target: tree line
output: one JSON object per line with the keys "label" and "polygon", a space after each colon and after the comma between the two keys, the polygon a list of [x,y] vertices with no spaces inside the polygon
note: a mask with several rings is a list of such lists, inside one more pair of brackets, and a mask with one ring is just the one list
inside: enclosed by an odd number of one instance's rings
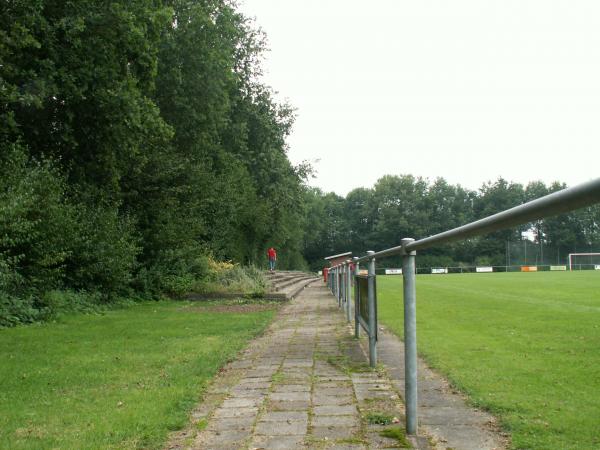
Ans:
{"label": "tree line", "polygon": [[[305,234],[305,257],[314,269],[323,266],[323,256],[337,254],[349,251],[361,256],[368,250],[381,250],[399,245],[403,237],[422,238],[460,226],[568,187],[563,183],[557,182],[547,185],[540,181],[529,182],[526,186],[503,179],[485,183],[479,190],[469,190],[440,178],[433,181],[410,175],[395,176],[388,175],[379,179],[372,188],[356,188],[344,197],[314,189],[307,191],[307,219],[311,233]],[[513,228],[419,252],[418,262],[421,267],[444,266],[496,265],[533,263],[546,264],[565,264],[568,253],[600,251],[600,205],[591,207]],[[400,265],[400,258],[394,257],[380,263],[391,267]],[[533,244],[528,258],[523,256],[522,244]]]}
{"label": "tree line", "polygon": [[36,320],[56,302],[56,292],[87,293],[100,303],[124,295],[150,296],[165,292],[182,292],[207,272],[207,257],[250,264],[262,261],[268,244],[285,248],[280,261],[283,267],[302,266],[302,238],[295,225],[302,220],[306,166],[293,166],[287,158],[285,141],[295,117],[292,107],[275,101],[271,89],[260,81],[261,60],[265,45],[265,35],[228,0],[76,0],[6,0],[0,9],[0,292],[0,316],[5,324]]}

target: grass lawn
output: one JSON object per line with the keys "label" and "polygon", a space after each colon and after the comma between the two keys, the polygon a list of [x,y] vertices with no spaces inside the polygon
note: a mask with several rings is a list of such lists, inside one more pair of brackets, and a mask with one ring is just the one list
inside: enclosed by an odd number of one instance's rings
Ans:
{"label": "grass lawn", "polygon": [[[600,449],[600,272],[596,271],[563,272],[433,275],[417,276],[417,301],[418,351],[431,365],[447,375],[454,384],[470,396],[474,404],[489,410],[501,418],[503,426],[511,433],[514,449]],[[402,278],[398,276],[379,276],[377,281],[380,320],[401,337],[403,332]]]}
{"label": "grass lawn", "polygon": [[114,449],[161,448],[170,430],[178,429],[186,424],[188,412],[199,399],[199,394],[209,379],[253,337],[263,331],[273,316],[274,308],[258,311],[248,311],[244,308],[204,306],[185,302],[152,302],[108,312],[102,315],[71,316],[54,323],[0,330],[0,448],[21,449]]}

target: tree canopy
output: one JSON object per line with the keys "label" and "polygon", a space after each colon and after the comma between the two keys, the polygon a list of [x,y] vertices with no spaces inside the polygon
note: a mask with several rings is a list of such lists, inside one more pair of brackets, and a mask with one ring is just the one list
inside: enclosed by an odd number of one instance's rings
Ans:
{"label": "tree canopy", "polygon": [[[502,179],[485,183],[477,191],[465,189],[459,185],[452,185],[442,178],[431,181],[410,175],[386,175],[378,180],[372,188],[359,188],[349,192],[345,198],[331,193],[324,193],[315,188],[306,192],[308,223],[313,224],[314,233],[307,233],[305,239],[305,255],[312,268],[322,267],[324,256],[350,251],[362,256],[369,250],[381,250],[399,245],[403,237],[422,238],[448,230],[491,215],[567,187],[557,182],[547,186],[542,181],[534,181],[525,186]],[[564,264],[569,252],[590,252],[600,250],[600,204],[591,207],[480,237],[419,252],[418,263],[422,266],[446,266],[526,264]],[[391,266],[400,264],[398,257],[379,263]],[[528,242],[532,248],[527,259],[522,246]]]}
{"label": "tree canopy", "polygon": [[293,107],[275,102],[270,88],[260,82],[260,62],[265,46],[263,34],[227,0],[147,0],[83,1],[8,0],[0,12],[0,209],[0,315],[26,321],[44,308],[44,295],[53,288],[100,292],[105,299],[135,291],[144,295],[185,289],[192,279],[204,276],[207,256],[246,263],[262,262],[267,246],[285,247],[280,266],[302,265],[302,234],[295,225],[302,221],[305,168],[293,166],[287,158],[285,139],[294,120]]}

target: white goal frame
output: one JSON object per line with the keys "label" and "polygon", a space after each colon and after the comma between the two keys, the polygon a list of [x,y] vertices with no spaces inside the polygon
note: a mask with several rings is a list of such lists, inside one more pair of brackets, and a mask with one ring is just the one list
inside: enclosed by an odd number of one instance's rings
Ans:
{"label": "white goal frame", "polygon": [[569,271],[572,271],[572,256],[600,256],[600,253],[571,253],[568,255],[569,261]]}

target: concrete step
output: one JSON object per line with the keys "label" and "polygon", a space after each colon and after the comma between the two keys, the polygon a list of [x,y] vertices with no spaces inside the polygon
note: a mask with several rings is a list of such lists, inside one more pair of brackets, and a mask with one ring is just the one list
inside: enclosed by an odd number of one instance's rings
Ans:
{"label": "concrete step", "polygon": [[[268,291],[262,298],[268,300],[284,301],[293,299],[307,286],[312,283],[322,279],[319,277],[305,272],[293,271],[277,271],[267,273],[267,277],[270,283],[270,287]],[[248,297],[241,293],[228,293],[224,294],[214,293],[203,294],[191,293],[185,297],[190,300],[203,300],[215,298],[231,298]]]}
{"label": "concrete step", "polygon": [[282,292],[286,297],[286,299],[290,300],[294,298],[300,294],[305,288],[314,283],[320,281],[320,277],[311,277],[307,278],[301,279],[299,281],[285,288]]}
{"label": "concrete step", "polygon": [[283,281],[273,284],[274,289],[275,291],[279,291],[284,289],[297,283],[308,279],[313,279],[316,277],[308,275],[306,276],[299,276],[283,280]]}
{"label": "concrete step", "polygon": [[285,296],[286,299],[291,299],[298,295],[306,286],[320,279],[319,277],[305,272],[293,271],[278,271],[274,272],[269,272],[267,275],[271,284],[271,292],[267,295],[279,294]]}

